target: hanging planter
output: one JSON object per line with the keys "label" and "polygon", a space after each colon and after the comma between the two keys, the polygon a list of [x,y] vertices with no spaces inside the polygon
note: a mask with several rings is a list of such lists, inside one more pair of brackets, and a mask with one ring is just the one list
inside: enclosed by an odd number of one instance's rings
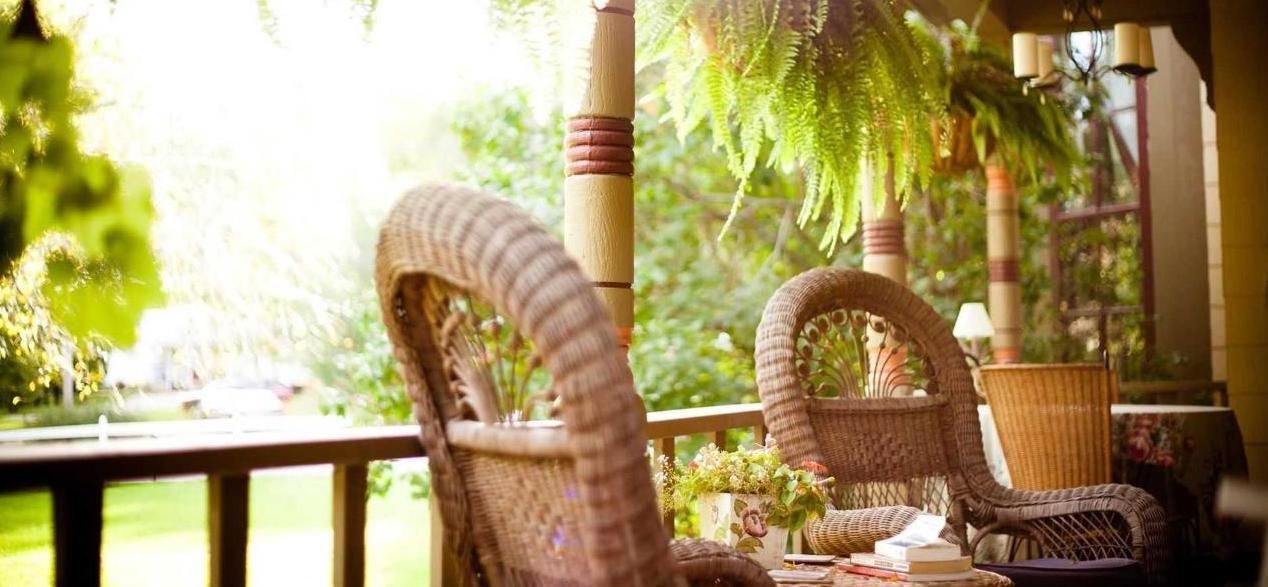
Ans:
{"label": "hanging planter", "polygon": [[919,40],[930,54],[940,54],[941,71],[939,78],[948,106],[948,116],[934,118],[930,125],[935,151],[934,172],[951,177],[980,167],[998,150],[1012,167],[1028,172],[1031,179],[1037,179],[1041,173],[1052,172],[1059,183],[1068,183],[1070,168],[1078,156],[1070,134],[1073,122],[1060,97],[1037,90],[1025,91],[1020,82],[1013,78],[1009,58],[997,49],[983,44],[969,26],[957,21],[946,27],[936,27],[919,17],[911,20]]}
{"label": "hanging planter", "polygon": [[703,123],[711,125],[715,146],[726,153],[730,170],[739,182],[731,218],[742,204],[749,180],[759,163],[784,171],[797,169],[806,181],[798,222],[802,227],[825,220],[820,247],[830,249],[854,233],[863,197],[880,197],[883,189],[860,181],[865,169],[883,177],[891,157],[897,191],[901,194],[911,182],[928,180],[935,155],[926,121],[940,113],[932,56],[923,50],[894,0],[646,0],[640,8],[640,65],[664,64],[664,89],[681,136]]}
{"label": "hanging planter", "polygon": [[939,119],[935,119],[931,122],[930,129],[936,155],[933,166],[934,173],[945,176],[957,176],[971,170],[978,169],[981,165],[973,139],[972,128],[972,118],[966,113],[958,112],[947,117],[946,123]]}

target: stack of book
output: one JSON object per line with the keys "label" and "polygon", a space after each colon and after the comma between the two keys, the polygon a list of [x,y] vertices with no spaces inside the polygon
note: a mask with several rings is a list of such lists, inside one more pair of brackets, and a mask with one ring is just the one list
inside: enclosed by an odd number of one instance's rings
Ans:
{"label": "stack of book", "polygon": [[969,580],[973,578],[971,557],[961,555],[959,547],[941,539],[922,544],[892,539],[876,543],[875,552],[871,554],[861,553],[851,555],[847,561],[837,562],[837,571],[909,582],[929,582]]}

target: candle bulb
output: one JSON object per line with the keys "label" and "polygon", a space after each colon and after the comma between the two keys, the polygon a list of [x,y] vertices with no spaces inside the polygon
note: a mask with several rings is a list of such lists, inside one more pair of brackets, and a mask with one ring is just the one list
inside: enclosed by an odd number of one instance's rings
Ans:
{"label": "candle bulb", "polygon": [[1115,70],[1126,73],[1135,75],[1140,68],[1140,27],[1134,23],[1117,23],[1114,28],[1115,56],[1113,65]]}
{"label": "candle bulb", "polygon": [[1038,42],[1036,34],[1022,32],[1013,34],[1013,55],[1014,77],[1021,79],[1032,79],[1038,75]]}
{"label": "candle bulb", "polygon": [[1149,27],[1141,27],[1138,36],[1138,49],[1139,55],[1140,75],[1147,75],[1157,71],[1155,64],[1151,35],[1151,31]]}

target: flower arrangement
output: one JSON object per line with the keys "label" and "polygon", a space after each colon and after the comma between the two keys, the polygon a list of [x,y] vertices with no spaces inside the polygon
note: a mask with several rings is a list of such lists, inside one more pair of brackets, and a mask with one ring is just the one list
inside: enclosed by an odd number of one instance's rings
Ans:
{"label": "flower arrangement", "polygon": [[759,512],[756,505],[737,499],[738,515],[743,521],[739,526],[746,536],[763,537],[768,526],[784,527],[793,532],[803,527],[807,521],[824,515],[829,498],[828,489],[834,480],[825,476],[826,468],[819,463],[805,462],[797,469],[781,462],[778,449],[774,447],[741,448],[735,451],[724,451],[710,443],[699,451],[696,457],[685,465],[670,466],[663,460],[659,479],[667,507],[688,507],[694,502],[709,494],[730,494],[770,498],[770,505]]}

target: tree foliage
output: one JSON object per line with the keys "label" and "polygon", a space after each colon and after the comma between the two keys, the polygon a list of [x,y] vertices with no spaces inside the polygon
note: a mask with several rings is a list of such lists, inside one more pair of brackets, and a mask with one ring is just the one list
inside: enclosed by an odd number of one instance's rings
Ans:
{"label": "tree foliage", "polygon": [[[7,317],[0,333],[0,373],[21,392],[41,392],[59,378],[67,347],[95,348],[102,340],[121,345],[131,345],[141,312],[163,300],[157,264],[148,239],[152,212],[147,178],[139,171],[119,168],[105,156],[84,154],[79,147],[75,116],[91,102],[87,93],[73,85],[74,53],[69,39],[45,34],[32,2],[22,3],[13,22],[0,23],[0,291]],[[78,382],[90,391],[91,375],[77,369]],[[90,355],[75,360],[79,364],[96,359]],[[8,399],[12,406],[20,396]]]}

